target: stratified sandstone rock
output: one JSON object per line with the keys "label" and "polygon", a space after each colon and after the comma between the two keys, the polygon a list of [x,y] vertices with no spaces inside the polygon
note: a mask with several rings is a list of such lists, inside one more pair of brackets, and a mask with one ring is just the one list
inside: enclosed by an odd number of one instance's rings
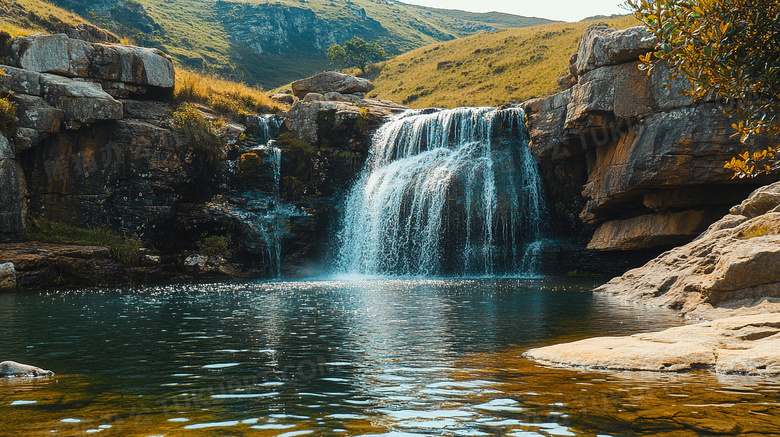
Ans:
{"label": "stratified sandstone rock", "polygon": [[641,55],[654,49],[658,41],[648,33],[644,26],[637,26],[619,30],[610,28],[605,24],[598,23],[589,25],[583,38],[580,43],[576,65],[578,76],[600,67],[618,64],[635,60]]}
{"label": "stratified sandstone rock", "polygon": [[390,101],[377,99],[364,99],[353,103],[335,100],[297,101],[285,115],[285,126],[299,139],[313,144],[319,140],[319,130],[325,129],[333,131],[338,131],[347,127],[351,129],[353,122],[359,118],[361,108],[367,108],[369,117],[375,122],[394,113],[410,109]]}
{"label": "stratified sandstone rock", "polygon": [[109,248],[100,246],[84,246],[28,242],[0,244],[0,259],[13,263],[17,283],[22,289],[49,287],[57,285],[80,286],[91,286],[146,281],[158,281],[170,276],[159,264],[150,262],[144,258],[139,266],[132,267],[123,265],[113,258]]}
{"label": "stratified sandstone rock", "polygon": [[16,273],[14,264],[10,262],[0,264],[0,291],[10,291],[15,290],[17,286],[16,277]]}
{"label": "stratified sandstone rock", "polygon": [[81,123],[93,123],[97,121],[116,120],[123,118],[123,111],[122,104],[107,93],[97,83],[78,81],[59,76],[48,74],[41,74],[42,92],[49,103],[64,112],[64,121],[72,128],[79,128]]}
{"label": "stratified sandstone rock", "polygon": [[[618,295],[624,298],[673,308],[701,317],[721,316],[733,310],[762,312],[772,307],[773,298],[780,298],[780,237],[780,196],[772,196],[780,190],[780,183],[776,183],[757,191],[733,211],[744,215],[730,214],[713,224],[695,240],[683,246],[668,251],[640,268],[632,270],[600,287],[596,291]],[[769,211],[758,215],[762,211]]]}
{"label": "stratified sandstone rock", "polygon": [[[723,214],[731,205],[768,180],[734,180],[722,164],[742,151],[743,145],[733,135],[734,116],[725,115],[722,107],[709,96],[695,103],[682,92],[689,84],[682,77],[672,78],[666,63],[657,64],[650,75],[639,69],[638,57],[654,49],[655,43],[641,27],[618,30],[610,29],[604,25],[590,25],[577,53],[570,61],[570,75],[577,81],[571,88],[550,97],[528,101],[522,104],[527,116],[532,151],[540,160],[540,166],[549,187],[582,184],[583,208],[579,215],[581,222],[590,227],[599,227],[589,247],[603,251],[653,248],[690,240],[704,227]],[[670,221],[668,217],[703,213],[704,221],[695,226],[684,226],[682,221]],[[778,138],[756,137],[754,147],[761,148],[777,142]],[[580,199],[552,197],[553,205],[575,205]],[[631,231],[626,227],[650,225],[650,217],[654,217],[651,228]],[[573,196],[572,190],[567,190],[566,195]]]}
{"label": "stratified sandstone rock", "polygon": [[11,97],[17,108],[17,114],[18,126],[35,130],[42,133],[57,133],[60,131],[62,122],[64,117],[64,110],[52,107],[41,97],[22,94],[14,94]]}
{"label": "stratified sandstone rock", "polygon": [[693,325],[678,327],[655,333],[638,334],[626,337],[601,337],[529,350],[526,354],[530,358],[544,362],[570,366],[578,366],[618,370],[659,371],[685,371],[699,369],[710,369],[718,372],[731,373],[735,372],[765,375],[780,375],[780,312],[727,318]]}
{"label": "stratified sandstone rock", "polygon": [[49,377],[55,375],[51,370],[45,370],[40,368],[11,361],[0,362],[0,378],[45,377]]}
{"label": "stratified sandstone rock", "polygon": [[689,241],[705,230],[712,220],[703,210],[688,210],[681,212],[665,212],[645,215],[623,220],[615,220],[604,223],[596,231],[587,248],[594,250],[634,250],[640,248],[660,246],[668,246]]}
{"label": "stratified sandstone rock", "polygon": [[16,158],[16,153],[13,144],[4,136],[0,134],[0,242],[17,240],[24,236],[25,230],[24,220],[26,209],[26,205],[24,201],[26,194],[26,183],[21,165]]}
{"label": "stratified sandstone rock", "polygon": [[369,91],[373,88],[371,82],[366,79],[356,77],[333,71],[327,71],[306,79],[300,80],[292,83],[291,87],[295,96],[302,99],[309,93],[314,93],[325,94],[329,92],[337,92],[343,94],[349,94],[361,92],[365,93]]}
{"label": "stratified sandstone rock", "polygon": [[38,35],[18,37],[11,43],[11,56],[17,67],[34,72],[51,73],[71,77],[90,78],[165,88],[171,88],[175,85],[174,69],[171,59],[159,50],[132,46],[92,43],[77,39],[73,39],[64,34]]}

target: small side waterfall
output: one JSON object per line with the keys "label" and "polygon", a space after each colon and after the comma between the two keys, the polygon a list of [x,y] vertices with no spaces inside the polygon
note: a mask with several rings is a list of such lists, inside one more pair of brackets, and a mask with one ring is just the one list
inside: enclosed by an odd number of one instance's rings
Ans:
{"label": "small side waterfall", "polygon": [[255,146],[244,151],[263,163],[258,166],[256,178],[246,182],[246,188],[241,194],[243,205],[231,212],[233,216],[239,219],[250,238],[243,239],[242,244],[248,251],[257,255],[262,265],[268,266],[268,272],[273,278],[281,275],[282,240],[287,233],[287,221],[292,217],[302,217],[307,213],[281,200],[281,176],[282,150],[274,144],[282,122],[276,115],[267,115],[258,118],[254,138]]}
{"label": "small side waterfall", "polygon": [[529,148],[522,109],[459,108],[451,110],[412,110],[395,117],[376,132],[365,168],[346,199],[343,221],[339,236],[340,248],[337,260],[337,272],[347,274],[384,275],[534,275],[537,271],[536,255],[544,235],[545,206],[538,170]]}

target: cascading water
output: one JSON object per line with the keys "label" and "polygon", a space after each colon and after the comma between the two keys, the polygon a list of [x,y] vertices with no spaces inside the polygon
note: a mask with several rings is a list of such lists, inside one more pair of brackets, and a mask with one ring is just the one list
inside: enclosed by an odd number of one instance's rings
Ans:
{"label": "cascading water", "polygon": [[251,252],[257,254],[262,264],[268,266],[268,273],[275,278],[281,275],[281,264],[282,240],[286,233],[286,221],[293,217],[305,216],[306,213],[292,205],[283,202],[280,194],[282,150],[275,145],[274,139],[278,133],[282,121],[274,115],[267,115],[259,118],[254,140],[257,145],[245,151],[257,155],[263,162],[262,170],[258,181],[250,181],[248,189],[242,193],[243,204],[241,208],[237,208],[231,212],[253,237],[242,241],[245,248]]}
{"label": "cascading water", "polygon": [[460,108],[451,110],[413,110],[397,116],[376,131],[365,168],[346,199],[342,228],[339,234],[340,248],[337,260],[337,271],[346,274],[381,275],[531,275],[536,273],[538,249],[544,236],[545,205],[538,170],[529,149],[523,111],[518,108]]}

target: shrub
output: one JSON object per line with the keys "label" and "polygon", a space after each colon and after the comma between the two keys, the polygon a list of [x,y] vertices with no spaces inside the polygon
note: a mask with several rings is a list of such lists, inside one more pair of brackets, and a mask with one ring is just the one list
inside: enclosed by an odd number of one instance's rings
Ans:
{"label": "shrub", "polygon": [[[780,4],[777,0],[713,0],[701,1],[679,0],[629,0],[628,4],[636,9],[636,15],[659,40],[657,50],[642,57],[643,68],[651,69],[657,59],[666,61],[675,76],[682,75],[691,85],[686,91],[695,101],[713,93],[742,120],[733,125],[742,142],[746,142],[750,136],[761,132],[780,133],[777,115],[780,111],[780,65],[777,55],[780,50],[780,27],[778,23]],[[754,155],[742,156],[726,164],[726,168],[734,169],[736,177],[754,176],[771,170],[771,163],[775,164],[773,149],[771,154],[757,155],[758,161],[752,159]]]}
{"label": "shrub", "polygon": [[94,229],[87,229],[75,227],[67,224],[38,218],[31,221],[27,228],[26,238],[31,241],[89,246],[104,246],[109,248],[113,257],[122,264],[135,266],[140,258],[141,242],[137,239],[125,237],[119,235],[107,227],[101,227]]}
{"label": "shrub", "polygon": [[7,98],[0,98],[0,133],[7,137],[12,138],[15,132],[17,126],[16,109],[15,105]]}
{"label": "shrub", "polygon": [[230,247],[231,239],[229,236],[208,236],[205,233],[201,235],[201,240],[197,244],[200,253],[208,256],[221,255],[227,253]]}
{"label": "shrub", "polygon": [[217,133],[219,121],[214,122],[209,120],[194,106],[188,103],[183,103],[173,114],[173,119],[178,131],[184,135],[205,166],[212,169],[216,169],[222,158],[222,150],[223,142]]}

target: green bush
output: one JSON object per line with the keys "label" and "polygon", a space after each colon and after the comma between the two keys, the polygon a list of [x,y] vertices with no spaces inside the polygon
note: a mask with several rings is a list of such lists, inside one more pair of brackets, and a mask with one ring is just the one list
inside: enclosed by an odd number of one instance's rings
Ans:
{"label": "green bush", "polygon": [[7,137],[12,138],[15,132],[17,126],[16,109],[14,103],[9,100],[8,97],[0,98],[0,133]]}
{"label": "green bush", "polygon": [[198,243],[199,252],[202,254],[211,256],[224,254],[228,252],[232,241],[229,236],[207,236],[207,234],[202,234],[201,239]]}
{"label": "green bush", "polygon": [[217,133],[218,126],[220,121],[209,121],[195,106],[188,103],[183,103],[173,114],[173,119],[178,131],[183,134],[206,167],[214,169],[218,166],[222,159],[222,150],[223,142]]}
{"label": "green bush", "polygon": [[63,223],[42,219],[33,219],[27,228],[26,235],[27,240],[49,243],[69,244],[87,246],[104,246],[110,249],[113,257],[122,264],[135,266],[140,258],[141,243],[138,239],[123,237],[106,227],[91,229],[79,228]]}

